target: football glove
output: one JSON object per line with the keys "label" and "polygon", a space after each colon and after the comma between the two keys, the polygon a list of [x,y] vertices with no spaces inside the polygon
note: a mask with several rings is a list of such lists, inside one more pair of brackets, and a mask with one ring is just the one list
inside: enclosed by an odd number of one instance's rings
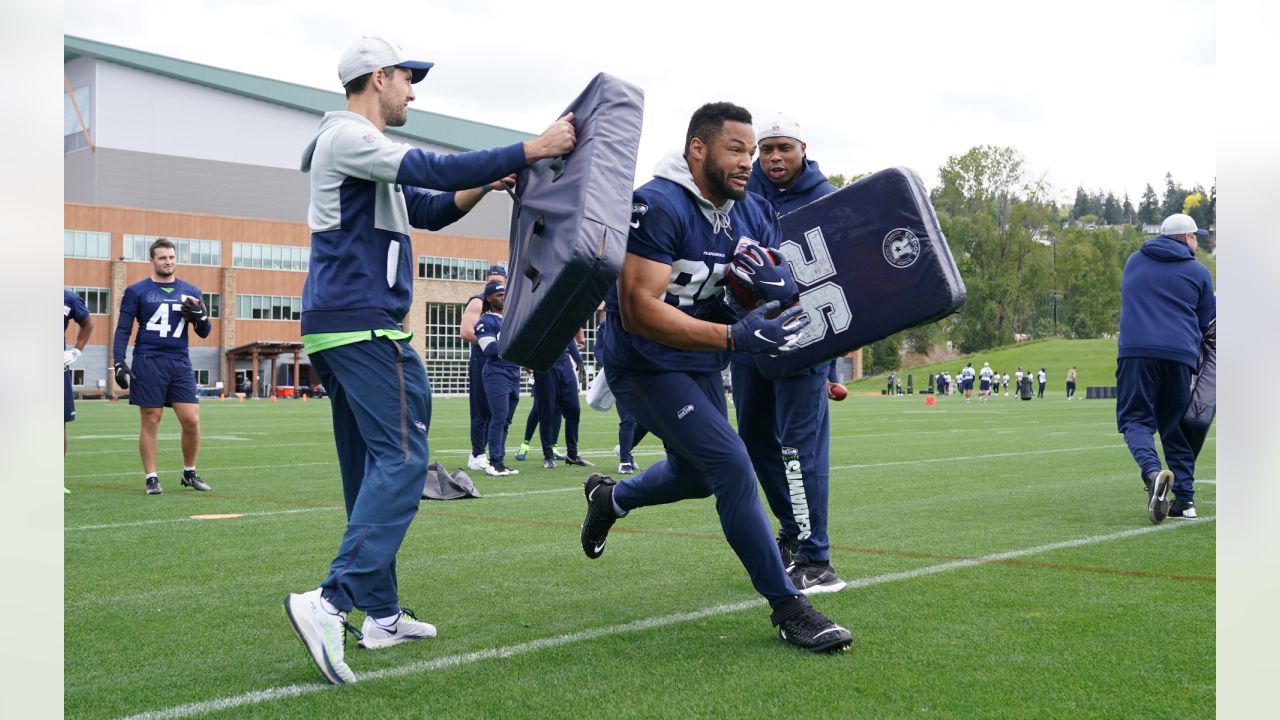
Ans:
{"label": "football glove", "polygon": [[126,362],[123,361],[115,363],[114,367],[116,384],[122,389],[129,389],[131,374],[131,370]]}
{"label": "football glove", "polygon": [[180,312],[187,320],[191,324],[202,322],[208,319],[208,315],[207,310],[201,299],[189,297],[183,300]]}
{"label": "football glove", "polygon": [[753,309],[757,305],[777,300],[782,308],[789,308],[799,300],[799,290],[789,265],[779,251],[756,244],[747,244],[733,256],[730,266],[732,276],[727,283],[738,304]]}
{"label": "football glove", "polygon": [[729,330],[735,351],[755,355],[765,355],[774,356],[798,350],[796,343],[801,333],[810,323],[810,317],[801,306],[794,306],[771,318],[767,316],[779,310],[780,302],[773,300],[753,310],[740,320],[732,325]]}
{"label": "football glove", "polygon": [[78,349],[74,347],[70,349],[64,350],[64,370],[69,368],[81,355],[83,353]]}

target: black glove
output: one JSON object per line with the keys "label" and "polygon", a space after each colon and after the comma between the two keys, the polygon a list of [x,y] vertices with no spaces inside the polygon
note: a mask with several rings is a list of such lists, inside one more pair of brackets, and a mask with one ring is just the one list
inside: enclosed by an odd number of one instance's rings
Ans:
{"label": "black glove", "polygon": [[801,333],[810,323],[810,318],[801,305],[795,305],[770,320],[768,316],[778,310],[780,304],[776,299],[760,306],[732,325],[729,330],[735,351],[742,352],[753,355],[776,355],[791,352],[797,349],[796,341]]}
{"label": "black glove", "polygon": [[189,323],[194,324],[208,320],[208,315],[207,310],[200,298],[188,298],[183,300],[180,312]]}
{"label": "black glove", "polygon": [[126,362],[121,361],[114,364],[115,378],[116,384],[122,389],[129,389],[131,374],[131,370]]}

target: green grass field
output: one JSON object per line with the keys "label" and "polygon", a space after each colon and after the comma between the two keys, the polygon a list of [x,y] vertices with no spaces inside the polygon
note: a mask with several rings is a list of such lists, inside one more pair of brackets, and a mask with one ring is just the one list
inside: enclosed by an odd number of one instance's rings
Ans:
{"label": "green grass field", "polygon": [[[345,525],[326,402],[205,402],[200,470],[215,492],[200,495],[181,487],[176,421],[168,414],[161,429],[161,497],[145,496],[136,448],[137,410],[122,403],[82,402],[70,432],[65,505],[65,714],[77,718],[149,717],[772,718],[1203,718],[1215,712],[1215,444],[1212,435],[1200,459],[1199,520],[1149,525],[1139,476],[1114,426],[1114,400],[1052,400],[1027,402],[1000,397],[987,404],[857,396],[832,406],[832,562],[851,586],[814,604],[855,633],[852,651],[834,657],[805,654],[777,641],[765,607],[722,537],[712,499],[641,509],[616,524],[605,556],[588,561],[578,545],[586,470],[519,463],[520,476],[474,478],[485,499],[424,503],[397,560],[402,602],[439,627],[437,639],[373,652],[346,647],[359,684],[326,686],[288,626],[281,605],[285,593],[312,590],[324,576]],[[436,399],[431,430],[432,455],[451,469],[465,465],[468,421],[465,399]],[[616,416],[584,409],[583,453],[607,472],[615,469]],[[642,466],[660,456],[650,437],[637,448]],[[191,520],[193,514],[242,514],[228,520]]]}

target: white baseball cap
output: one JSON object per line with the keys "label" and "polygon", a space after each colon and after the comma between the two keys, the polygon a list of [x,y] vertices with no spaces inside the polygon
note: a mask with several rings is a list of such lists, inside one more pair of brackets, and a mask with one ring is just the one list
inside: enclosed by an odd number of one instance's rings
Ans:
{"label": "white baseball cap", "polygon": [[1179,213],[1171,215],[1164,220],[1160,228],[1160,234],[1167,236],[1176,236],[1188,234],[1194,234],[1200,236],[1209,236],[1209,230],[1198,229],[1195,220],[1188,215]]}
{"label": "white baseball cap", "polygon": [[768,124],[758,129],[756,139],[758,143],[767,138],[780,137],[788,137],[804,143],[803,134],[799,123],[789,116],[780,113]]}
{"label": "white baseball cap", "polygon": [[340,83],[344,86],[352,80],[381,68],[394,66],[403,67],[411,71],[413,84],[420,82],[435,63],[409,60],[401,47],[395,43],[379,37],[364,37],[344,51],[339,61],[338,72]]}

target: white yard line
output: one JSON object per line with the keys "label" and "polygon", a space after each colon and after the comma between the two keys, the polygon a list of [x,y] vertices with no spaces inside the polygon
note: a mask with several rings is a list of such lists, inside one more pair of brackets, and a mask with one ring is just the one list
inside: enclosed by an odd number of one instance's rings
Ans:
{"label": "white yard line", "polygon": [[[622,624],[590,629],[513,645],[448,656],[361,674],[357,678],[363,683],[412,675],[466,665],[486,660],[511,657],[595,639],[664,627],[758,607],[766,603],[761,597],[715,606],[690,612],[642,619]],[[988,555],[984,557],[946,562],[897,573],[891,573],[850,581],[843,590],[864,588],[1053,551],[1197,525],[1214,521],[1213,515],[1197,521],[1164,525],[1146,526],[1113,533],[1091,536]],[[123,720],[166,720],[200,715],[333,689],[334,686],[317,682],[284,686],[192,703],[130,716]],[[300,653],[298,662],[305,662]]]}

